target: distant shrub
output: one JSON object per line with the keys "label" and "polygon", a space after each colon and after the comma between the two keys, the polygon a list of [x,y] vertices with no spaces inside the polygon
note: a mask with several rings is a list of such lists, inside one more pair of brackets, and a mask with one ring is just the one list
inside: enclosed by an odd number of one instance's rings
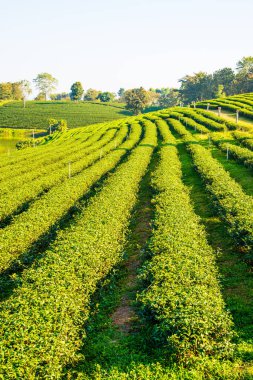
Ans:
{"label": "distant shrub", "polygon": [[63,119],[59,120],[50,118],[48,121],[48,133],[60,132],[64,132],[67,131],[67,121]]}

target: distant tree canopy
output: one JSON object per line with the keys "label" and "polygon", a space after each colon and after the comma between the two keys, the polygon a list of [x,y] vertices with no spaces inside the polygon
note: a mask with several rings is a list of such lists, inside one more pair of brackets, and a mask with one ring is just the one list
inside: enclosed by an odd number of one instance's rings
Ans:
{"label": "distant tree canopy", "polygon": [[59,120],[51,118],[48,121],[48,133],[53,133],[57,131],[59,132],[63,132],[67,131],[67,121],[63,119]]}
{"label": "distant tree canopy", "polygon": [[125,89],[124,88],[120,88],[117,94],[118,94],[119,98],[123,100],[125,92]]}
{"label": "distant tree canopy", "polygon": [[54,89],[55,91],[56,86],[58,83],[57,79],[52,76],[51,74],[47,73],[40,73],[42,74],[38,74],[37,77],[32,81],[34,82],[36,87],[43,96],[44,96],[45,100],[47,100],[47,97],[51,94]]}
{"label": "distant tree canopy", "polygon": [[32,93],[31,84],[28,80],[23,80],[20,82],[21,94],[22,92],[23,104],[25,108],[25,106],[27,97]]}
{"label": "distant tree canopy", "polygon": [[204,72],[199,72],[192,75],[187,75],[178,81],[181,83],[180,90],[181,99],[186,103],[190,103],[194,101],[209,99],[222,96],[248,92],[253,92],[253,56],[243,57],[237,64],[235,73],[231,68],[226,67],[216,71],[212,74],[208,74]]}
{"label": "distant tree canopy", "polygon": [[45,94],[41,92],[40,91],[34,99],[36,101],[45,101],[46,99]]}
{"label": "distant tree canopy", "polygon": [[24,96],[23,92],[22,83],[24,81],[19,81],[21,82],[6,82],[0,83],[0,99],[3,100],[22,100]]}
{"label": "distant tree canopy", "polygon": [[99,94],[97,98],[98,99],[102,102],[112,102],[115,98],[115,94],[110,92],[103,92],[99,93]]}
{"label": "distant tree canopy", "polygon": [[66,100],[70,100],[70,94],[66,92],[61,92],[63,93],[50,94],[50,99],[55,101]]}
{"label": "distant tree canopy", "polygon": [[86,101],[93,101],[97,100],[99,95],[102,92],[91,88],[89,89],[85,92],[83,100],[84,99]]}
{"label": "distant tree canopy", "polygon": [[178,89],[170,88],[172,89],[163,89],[158,100],[158,103],[160,107],[165,108],[172,107],[178,105],[180,100],[179,93]]}
{"label": "distant tree canopy", "polygon": [[130,110],[136,115],[142,112],[149,103],[149,93],[142,87],[138,88],[132,89],[125,91],[124,97],[126,104],[126,108]]}
{"label": "distant tree canopy", "polygon": [[81,82],[76,82],[72,84],[70,91],[70,96],[71,100],[76,101],[81,100],[81,99],[83,95],[84,90],[82,86]]}

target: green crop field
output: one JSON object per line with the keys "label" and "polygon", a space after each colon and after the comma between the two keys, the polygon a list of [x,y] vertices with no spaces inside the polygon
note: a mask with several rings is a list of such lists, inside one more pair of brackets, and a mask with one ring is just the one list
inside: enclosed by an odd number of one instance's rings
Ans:
{"label": "green crop field", "polygon": [[239,112],[239,117],[241,116],[245,119],[253,119],[253,93],[247,93],[245,94],[241,94],[222,98],[218,98],[213,100],[206,100],[198,103],[195,105],[199,108],[209,109],[212,110],[217,110],[220,106],[221,112],[225,112],[225,113],[235,117],[237,109]]}
{"label": "green crop field", "polygon": [[[5,379],[160,380],[249,379],[253,378],[253,156],[253,123],[227,119],[201,108],[176,107],[127,118],[122,109],[98,104],[44,104],[31,102],[24,111],[18,102],[0,107],[1,126],[5,116],[12,126],[42,128],[47,117],[68,118],[69,127],[100,121],[95,109],[108,111],[108,118],[125,116],[120,119],[54,133],[41,140],[40,145],[0,155],[0,285],[1,309],[0,378]],[[253,97],[246,94],[242,99]]]}
{"label": "green crop field", "polygon": [[125,110],[123,104],[118,103],[110,104],[112,103],[84,102],[56,102],[51,101],[45,102],[27,101],[25,109],[22,102],[13,101],[0,104],[0,127],[30,128],[45,129],[48,127],[48,119],[52,118],[57,119],[63,119],[67,120],[68,126],[70,128],[78,127],[87,125],[122,118],[131,115],[131,113]]}

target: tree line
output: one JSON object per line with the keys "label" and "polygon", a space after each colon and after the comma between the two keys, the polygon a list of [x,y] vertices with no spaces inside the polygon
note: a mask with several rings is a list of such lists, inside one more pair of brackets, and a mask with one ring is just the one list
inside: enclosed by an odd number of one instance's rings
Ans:
{"label": "tree line", "polygon": [[[248,57],[244,57],[237,63],[235,72],[232,68],[226,67],[218,70],[211,74],[200,72],[185,76],[179,80],[180,88],[161,88],[145,90],[143,87],[131,89],[120,88],[117,93],[106,91],[105,92],[90,88],[85,91],[81,82],[78,81],[72,84],[69,92],[54,93],[58,82],[50,73],[41,73],[32,81],[39,92],[35,99],[42,101],[50,99],[56,101],[82,101],[121,102],[126,104],[126,108],[130,110],[135,114],[142,112],[145,108],[154,106],[159,108],[163,108],[192,103],[192,102],[248,92],[253,92],[253,57]],[[0,83],[0,100],[23,100],[25,108],[25,101],[32,92],[30,82],[26,80],[14,83],[8,82],[4,83]]]}
{"label": "tree line", "polygon": [[211,74],[203,72],[199,72],[192,75],[187,75],[181,79],[179,81],[181,85],[179,91],[179,96],[184,103],[190,103],[194,101],[198,101],[221,97],[233,95],[242,93],[253,92],[253,57],[249,56],[250,57],[244,57],[239,61],[237,63],[235,72],[232,68],[226,67],[218,70]]}

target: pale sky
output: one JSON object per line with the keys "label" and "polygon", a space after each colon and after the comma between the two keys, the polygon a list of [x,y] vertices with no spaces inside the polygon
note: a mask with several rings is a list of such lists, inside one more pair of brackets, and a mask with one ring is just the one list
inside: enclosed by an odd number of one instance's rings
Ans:
{"label": "pale sky", "polygon": [[59,80],[57,91],[69,91],[71,84],[76,81],[81,81],[85,89],[92,88],[101,90],[118,91],[119,87],[130,88],[142,86],[146,88],[153,87],[179,87],[178,80],[185,75],[200,71],[210,72],[223,67],[235,68],[236,62],[244,56],[253,55],[253,21],[253,0],[123,0],[71,0],[0,0],[0,44],[1,48],[0,67],[0,82],[27,79],[31,81],[38,73],[49,72]]}

